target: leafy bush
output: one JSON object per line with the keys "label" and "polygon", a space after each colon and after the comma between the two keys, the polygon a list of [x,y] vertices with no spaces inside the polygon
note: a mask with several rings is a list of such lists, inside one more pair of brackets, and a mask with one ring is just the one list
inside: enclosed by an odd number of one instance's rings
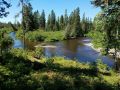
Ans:
{"label": "leafy bush", "polygon": [[5,50],[7,49],[7,50],[12,47],[13,43],[14,43],[12,38],[8,36],[7,36],[3,38],[2,38],[0,42],[1,43],[1,47],[4,51]]}
{"label": "leafy bush", "polygon": [[49,68],[53,67],[53,65],[54,59],[52,58],[47,58],[45,62],[46,66]]}
{"label": "leafy bush", "polygon": [[17,57],[21,57],[25,59],[25,61],[28,57],[27,58],[28,52],[26,50],[22,49],[13,49],[12,48],[11,53]]}
{"label": "leafy bush", "polygon": [[98,71],[102,73],[106,73],[109,72],[108,66],[101,61],[103,60],[98,59],[96,63],[97,63],[97,67]]}
{"label": "leafy bush", "polygon": [[34,57],[38,59],[39,59],[44,56],[44,49],[39,47],[38,46],[35,50]]}

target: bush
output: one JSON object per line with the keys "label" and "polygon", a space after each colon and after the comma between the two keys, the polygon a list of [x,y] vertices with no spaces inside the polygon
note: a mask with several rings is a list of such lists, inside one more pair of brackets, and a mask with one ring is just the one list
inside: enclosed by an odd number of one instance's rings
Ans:
{"label": "bush", "polygon": [[45,63],[48,68],[52,68],[53,66],[54,59],[52,58],[47,58],[45,62]]}
{"label": "bush", "polygon": [[12,49],[11,52],[11,54],[15,55],[15,56],[20,58],[20,57],[25,59],[26,61],[28,57],[27,58],[28,52],[29,51],[22,49]]}
{"label": "bush", "polygon": [[9,50],[12,46],[14,42],[12,38],[8,36],[5,37],[1,39],[1,42],[0,40],[2,50]]}
{"label": "bush", "polygon": [[44,56],[44,49],[40,47],[37,47],[35,50],[34,57],[38,59],[39,59]]}

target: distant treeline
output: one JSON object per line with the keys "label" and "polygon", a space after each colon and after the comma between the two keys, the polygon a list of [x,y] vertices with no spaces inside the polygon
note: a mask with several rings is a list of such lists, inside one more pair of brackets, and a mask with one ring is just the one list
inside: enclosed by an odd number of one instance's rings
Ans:
{"label": "distant treeline", "polygon": [[[55,10],[51,10],[51,12],[48,16],[48,18],[46,18],[46,16],[44,15],[46,15],[44,10],[40,13],[38,10],[34,12],[33,13],[33,9],[30,3],[29,3],[23,6],[23,11],[22,18],[23,16],[22,23],[20,23],[18,22],[13,25],[17,28],[22,27],[22,28],[25,32],[30,31],[34,31],[38,29],[41,29],[47,31],[56,31],[65,30],[65,34],[67,38],[72,37],[84,36],[84,34],[89,33],[87,32],[91,30],[93,26],[92,27],[92,22],[91,18],[86,17],[84,12],[82,19],[81,17],[80,19],[80,10],[81,9],[77,8],[76,9],[72,11],[70,15],[67,14],[67,10],[64,11],[66,12],[62,15],[57,17],[54,11]],[[3,23],[2,24],[4,25],[0,25],[0,28],[4,27],[9,26],[9,24]]]}
{"label": "distant treeline", "polygon": [[[38,10],[34,12],[32,11],[32,7],[30,3],[28,4],[23,6],[23,17],[22,24],[23,28],[27,31],[32,31],[38,29],[42,29],[48,31],[53,31],[66,30],[66,35],[71,37],[71,36],[75,37],[78,36],[82,36],[89,31],[92,27],[92,20],[84,15],[86,14],[84,12],[82,20],[80,17],[80,9],[78,8],[76,8],[68,17],[67,10],[65,10],[65,13],[59,17],[57,17],[53,9],[50,14],[49,14],[47,19],[44,17],[46,17],[45,15],[45,11],[43,10],[40,15]],[[70,33],[67,33],[68,32]]]}

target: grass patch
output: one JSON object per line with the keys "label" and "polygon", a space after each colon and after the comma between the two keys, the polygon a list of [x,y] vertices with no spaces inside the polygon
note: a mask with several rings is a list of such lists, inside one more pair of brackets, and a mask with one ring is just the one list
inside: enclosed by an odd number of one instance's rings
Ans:
{"label": "grass patch", "polygon": [[[111,68],[108,70],[106,65],[99,61],[98,62],[93,64],[87,63],[81,63],[76,61],[70,60],[66,60],[62,57],[47,58],[43,57],[39,59],[34,59],[36,58],[32,57],[32,52],[21,50],[23,49],[14,49],[11,51],[12,52],[7,54],[3,57],[1,57],[0,66],[0,89],[3,90],[62,90],[60,89],[67,90],[120,90],[120,86],[119,88],[120,82],[120,77],[118,73],[117,73]],[[109,71],[109,74],[105,74],[108,73]]]}
{"label": "grass patch", "polygon": [[[55,32],[51,31],[45,31],[41,30],[38,30],[34,31],[30,31],[26,33],[26,39],[30,40],[31,41],[37,42],[38,41],[51,42],[60,41],[64,40],[64,32],[62,31],[53,31]],[[17,31],[17,37],[22,38],[23,36],[22,30],[18,30],[20,31]]]}

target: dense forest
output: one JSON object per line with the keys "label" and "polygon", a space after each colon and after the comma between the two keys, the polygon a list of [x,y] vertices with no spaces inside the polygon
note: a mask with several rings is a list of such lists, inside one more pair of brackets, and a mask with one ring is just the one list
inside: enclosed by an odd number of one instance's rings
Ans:
{"label": "dense forest", "polygon": [[[120,32],[120,19],[119,21],[120,15],[120,0],[91,0],[90,4],[97,8],[101,8],[101,11],[95,16],[94,20],[88,17],[84,13],[82,17],[80,17],[81,13],[79,7],[74,9],[69,15],[66,8],[64,12],[61,16],[56,16],[55,10],[51,10],[50,14],[47,17],[44,9],[42,12],[37,11],[33,11],[32,4],[29,0],[19,0],[19,7],[21,10],[19,13],[15,15],[15,19],[22,15],[22,20],[20,23],[15,20],[15,24],[10,22],[6,23],[0,22],[0,90],[58,90],[89,90],[120,90]],[[33,51],[25,47],[26,40],[33,42],[54,42],[65,41],[80,38],[80,37],[84,38],[85,37],[93,39],[92,40],[93,47],[96,51],[96,49],[100,48],[100,54],[106,56],[111,55],[115,63],[115,67],[111,67],[103,63],[101,59],[97,59],[96,62],[91,63],[81,62],[77,60],[72,60],[57,56],[53,57],[46,57],[44,54],[44,48],[36,47]],[[12,7],[12,2],[5,0],[0,0],[0,18],[5,18],[11,13],[6,10]],[[9,35],[10,32],[16,32],[16,37],[22,40],[24,44],[24,48],[13,48],[14,40]],[[74,43],[69,43],[72,44]]]}

